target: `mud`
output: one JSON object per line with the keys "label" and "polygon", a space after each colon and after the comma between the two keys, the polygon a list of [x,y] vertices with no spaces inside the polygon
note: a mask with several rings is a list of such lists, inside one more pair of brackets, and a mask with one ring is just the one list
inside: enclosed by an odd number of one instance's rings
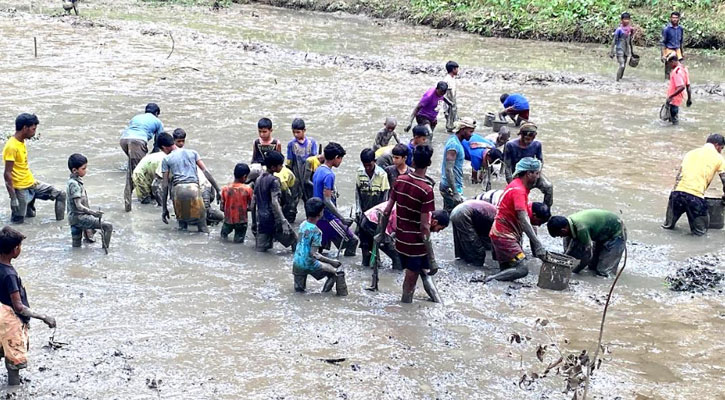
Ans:
{"label": "mud", "polygon": [[717,293],[722,293],[722,282],[725,277],[724,274],[715,270],[725,264],[725,261],[719,257],[714,255],[709,255],[694,258],[686,261],[687,266],[679,268],[674,274],[666,277],[665,281],[671,290],[681,292],[700,293],[713,291]]}
{"label": "mud", "polygon": [[[251,234],[243,245],[220,241],[218,227],[209,235],[182,233],[161,222],[159,207],[134,203],[133,213],[123,213],[124,156],[118,145],[119,132],[149,100],[160,104],[165,127],[185,127],[188,147],[198,151],[219,182],[228,182],[236,162],[249,160],[258,118],[268,115],[275,123],[274,137],[291,140],[289,124],[297,116],[306,119],[308,134],[322,143],[336,139],[349,150],[337,174],[343,215],[353,203],[353,183],[360,149],[370,145],[386,116],[406,117],[424,91],[435,83],[440,65],[450,58],[464,65],[458,100],[462,116],[481,117],[499,108],[498,94],[518,90],[529,95],[544,147],[547,174],[558,190],[553,213],[564,214],[592,206],[622,212],[630,237],[628,265],[610,305],[604,341],[611,351],[595,375],[590,393],[601,398],[712,399],[723,397],[721,344],[723,296],[681,296],[665,288],[662,281],[695,254],[719,253],[725,231],[712,231],[704,238],[691,237],[684,221],[673,233],[659,229],[677,167],[684,152],[704,141],[705,134],[722,128],[714,116],[723,108],[718,96],[698,95],[678,128],[656,121],[665,85],[659,79],[659,64],[643,62],[620,86],[608,81],[616,66],[597,67],[598,53],[586,46],[491,40],[352,17],[239,5],[215,12],[200,8],[156,7],[141,2],[100,0],[83,4],[82,18],[30,14],[19,5],[14,13],[0,13],[0,46],[8,56],[0,58],[0,111],[6,132],[19,111],[39,114],[41,139],[28,144],[31,169],[38,179],[63,187],[67,179],[66,156],[78,151],[90,158],[86,186],[92,208],[104,210],[104,219],[114,224],[114,240],[107,257],[98,242],[73,251],[67,222],[54,222],[52,204],[39,203],[38,216],[20,228],[28,237],[17,264],[33,307],[58,319],[56,334],[36,322],[32,325],[30,361],[18,398],[243,398],[454,399],[463,398],[568,399],[563,380],[550,376],[519,388],[522,375],[541,374],[559,352],[549,347],[539,360],[538,346],[556,343],[564,355],[594,350],[604,297],[611,281],[584,274],[573,277],[568,291],[556,292],[536,288],[539,261],[528,261],[531,274],[517,283],[476,284],[477,277],[496,270],[490,258],[482,270],[452,260],[452,235],[447,229],[433,238],[441,269],[434,278],[444,304],[432,304],[419,285],[413,305],[400,305],[402,277],[384,258],[379,293],[366,291],[371,271],[360,266],[360,258],[343,258],[348,297],[318,293],[322,283],[308,282],[308,294],[294,294],[290,252],[277,247],[265,255],[254,253]],[[723,59],[695,56],[690,75],[697,86],[715,82],[725,71]],[[58,3],[49,1],[33,2],[34,12],[57,13]],[[573,82],[526,81],[532,76],[575,77]],[[541,239],[550,251],[561,251],[561,243],[541,231]],[[530,54],[529,64],[511,62],[506,51]],[[438,179],[441,154],[437,146],[431,174]],[[514,345],[508,341],[513,333],[532,339]],[[466,183],[464,196],[471,197],[481,189]],[[559,53],[560,69],[548,62],[551,52]],[[0,213],[7,222],[9,204],[2,200]],[[32,36],[38,38],[38,59],[32,53]],[[535,321],[547,319],[546,331]]]}

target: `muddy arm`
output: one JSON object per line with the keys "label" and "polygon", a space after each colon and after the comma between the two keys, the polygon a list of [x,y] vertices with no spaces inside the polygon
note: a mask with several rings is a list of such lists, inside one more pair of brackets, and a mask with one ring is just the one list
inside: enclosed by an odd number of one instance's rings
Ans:
{"label": "muddy arm", "polygon": [[73,199],[73,202],[77,212],[78,212],[91,215],[95,217],[99,217],[103,215],[101,211],[95,211],[89,208],[82,204],[80,196]]}
{"label": "muddy arm", "polygon": [[221,190],[219,186],[211,174],[206,167],[202,160],[198,159],[196,163],[197,163],[197,165],[203,172],[208,181],[209,181],[216,192],[216,197],[218,202],[220,201],[221,197]]}
{"label": "muddy arm", "polygon": [[460,195],[455,187],[455,179],[453,171],[457,154],[456,151],[450,150],[446,154],[445,174],[448,182],[448,188],[452,193],[456,199],[460,200]]}
{"label": "muddy arm", "polygon": [[338,268],[341,264],[341,262],[337,260],[327,257],[319,253],[319,247],[317,246],[311,246],[310,249],[310,256],[319,261],[330,265],[336,268]]}
{"label": "muddy arm", "polygon": [[33,318],[41,320],[47,324],[50,328],[54,328],[56,326],[56,322],[54,318],[35,312],[28,307],[23,304],[22,303],[19,290],[10,294],[11,299],[13,307],[16,313],[29,318]]}
{"label": "muddy arm", "polygon": [[12,171],[14,167],[14,161],[5,161],[4,177],[5,185],[9,195],[12,204],[17,203],[16,194],[13,186],[12,179]]}
{"label": "muddy arm", "polygon": [[324,203],[326,207],[327,210],[329,211],[336,217],[342,221],[346,221],[346,218],[343,217],[335,205],[332,201],[332,190],[328,189],[324,189]]}
{"label": "muddy arm", "polygon": [[508,184],[509,183],[513,180],[513,175],[512,175],[515,169],[512,158],[508,155],[506,151],[504,149],[504,157],[503,168],[505,173],[505,177]]}
{"label": "muddy arm", "polygon": [[162,201],[162,221],[167,224],[168,224],[169,213],[167,203],[168,205],[169,185],[169,172],[167,171],[163,173],[162,186],[162,193],[161,197]]}
{"label": "muddy arm", "polygon": [[282,223],[283,227],[284,226],[288,225],[284,223],[286,222],[283,214],[281,205],[280,204],[281,191],[278,181],[272,186],[271,196],[272,210],[275,216],[277,223]]}
{"label": "muddy arm", "polygon": [[723,186],[723,198],[725,201],[725,172],[721,172],[719,175],[721,182]]}
{"label": "muddy arm", "polygon": [[517,211],[517,217],[523,231],[527,236],[529,238],[530,242],[531,249],[535,256],[539,258],[543,257],[546,252],[539,240],[531,225],[526,211]]}
{"label": "muddy arm", "polygon": [[406,132],[410,131],[411,127],[412,127],[418,112],[422,108],[420,102],[415,108],[412,113],[410,117],[408,126],[403,130]]}

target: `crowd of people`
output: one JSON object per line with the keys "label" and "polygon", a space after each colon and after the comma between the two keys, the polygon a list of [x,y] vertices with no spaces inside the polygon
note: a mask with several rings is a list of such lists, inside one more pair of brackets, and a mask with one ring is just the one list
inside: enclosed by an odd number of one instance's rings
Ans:
{"label": "crowd of people", "polygon": [[[220,187],[199,153],[186,147],[187,133],[180,127],[168,133],[160,119],[161,108],[150,102],[143,112],[133,117],[120,137],[120,146],[127,158],[123,199],[125,212],[131,212],[134,192],[140,204],[159,207],[163,223],[170,223],[169,200],[180,231],[195,226],[199,232],[210,233],[209,225],[220,225],[220,239],[244,244],[250,223],[256,251],[264,252],[274,247],[275,242],[292,251],[293,290],[304,293],[308,276],[325,281],[322,290],[346,297],[348,293],[340,255],[352,258],[360,247],[363,267],[380,267],[380,254],[386,254],[395,270],[404,270],[401,302],[412,303],[418,278],[432,301],[441,302],[433,277],[439,269],[430,236],[451,226],[455,257],[474,266],[483,266],[489,251],[500,268],[484,280],[514,281],[529,274],[522,242],[527,236],[533,256],[546,260],[547,252],[538,237],[537,228],[545,224],[551,237],[563,238],[564,253],[579,260],[572,272],[590,271],[605,278],[615,274],[626,245],[626,227],[618,214],[602,209],[583,210],[567,216],[551,215],[555,186],[543,175],[543,145],[537,138],[539,128],[531,120],[530,102],[522,93],[501,94],[499,120],[511,119],[519,137],[512,139],[507,125],[487,136],[475,131],[480,127],[473,118],[458,116],[457,87],[458,64],[452,61],[445,65],[447,76],[423,94],[403,131],[413,133],[407,141],[401,141],[394,116],[386,118],[381,129],[359,155],[351,213],[346,216],[337,205],[336,171],[347,157],[347,150],[336,141],[322,145],[307,135],[305,121],[297,117],[291,124],[292,135],[283,154],[283,142],[274,136],[273,121],[264,117],[257,122],[258,138],[253,141],[251,162],[235,164],[232,182]],[[65,191],[35,179],[29,168],[26,141],[34,137],[40,121],[36,115],[23,113],[15,119],[15,133],[3,146],[4,180],[10,198],[11,222],[18,225],[36,214],[35,200],[53,200],[56,220],[63,220],[67,211],[72,247],[81,247],[83,242],[94,242],[98,230],[103,248],[109,248],[114,226],[103,218],[103,212],[91,209],[83,179],[87,174],[88,160],[83,154],[70,154],[67,165],[70,174]],[[0,337],[11,384],[16,384],[27,361],[28,319],[37,318],[53,328],[55,320],[30,309],[22,282],[11,262],[20,255],[24,235],[10,225],[0,229]],[[693,235],[703,235],[708,227],[708,207],[704,194],[716,174],[720,174],[725,194],[725,163],[720,154],[725,146],[723,135],[711,134],[705,145],[686,154],[671,194],[663,227],[673,230],[679,217],[686,213]],[[675,12],[663,35],[663,55],[674,90],[668,97],[674,120],[685,90],[689,106],[689,77],[679,78],[682,32]],[[632,55],[630,17],[624,13],[612,47],[620,63],[619,80],[624,72],[624,61]],[[432,140],[441,104],[446,121],[447,138],[440,146],[442,154],[439,184],[430,174],[435,144]],[[471,182],[483,190],[473,198],[464,200],[464,161],[471,162]],[[503,174],[507,186],[491,190],[491,176]],[[543,193],[543,202],[529,201],[529,192],[535,188]],[[295,230],[300,201],[306,217]],[[443,203],[436,208],[434,188],[436,184]]]}

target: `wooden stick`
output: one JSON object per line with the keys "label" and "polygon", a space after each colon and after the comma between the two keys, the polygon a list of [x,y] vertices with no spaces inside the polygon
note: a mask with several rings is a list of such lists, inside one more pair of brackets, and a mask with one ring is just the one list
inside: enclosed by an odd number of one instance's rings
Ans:
{"label": "wooden stick", "polygon": [[34,39],[34,55],[36,59],[37,57],[37,39],[36,37],[32,38]]}

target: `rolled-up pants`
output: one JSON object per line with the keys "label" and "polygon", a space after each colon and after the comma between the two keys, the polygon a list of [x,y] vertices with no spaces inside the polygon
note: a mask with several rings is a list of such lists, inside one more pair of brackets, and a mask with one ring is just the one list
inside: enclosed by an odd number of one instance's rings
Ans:
{"label": "rolled-up pants", "polygon": [[[15,223],[20,223],[24,222],[25,217],[34,217],[36,213],[35,204],[35,199],[46,200],[54,200],[57,202],[62,202],[62,206],[61,215],[65,210],[65,204],[66,194],[52,186],[42,182],[36,181],[31,187],[23,189],[15,189],[16,197],[18,201],[18,208],[11,208],[11,221]],[[58,215],[55,216],[58,220]],[[62,214],[60,219],[62,219]]]}
{"label": "rolled-up pants", "polygon": [[617,273],[619,263],[626,246],[626,239],[622,236],[603,242],[592,242],[591,246],[586,246],[580,242],[576,241],[570,246],[571,239],[564,239],[564,246],[569,250],[565,253],[580,260],[579,265],[573,269],[573,272],[578,272],[587,267],[592,270],[597,274],[603,276],[611,276]]}

